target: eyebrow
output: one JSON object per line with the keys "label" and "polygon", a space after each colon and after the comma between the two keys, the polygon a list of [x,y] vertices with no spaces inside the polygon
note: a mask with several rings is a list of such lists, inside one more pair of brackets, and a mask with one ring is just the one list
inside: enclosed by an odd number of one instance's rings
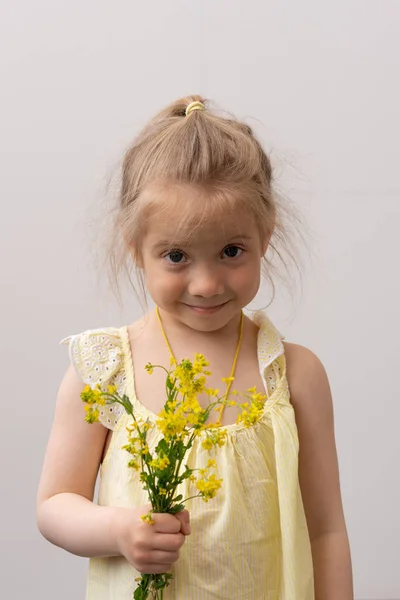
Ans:
{"label": "eyebrow", "polygon": [[[153,249],[163,248],[165,247],[170,248],[174,248],[184,246],[190,246],[190,242],[187,240],[171,240],[163,239],[152,245]],[[241,234],[236,234],[238,235],[233,236],[226,240],[226,244],[232,243],[234,241],[239,240],[243,240],[250,241],[254,236],[245,235]]]}

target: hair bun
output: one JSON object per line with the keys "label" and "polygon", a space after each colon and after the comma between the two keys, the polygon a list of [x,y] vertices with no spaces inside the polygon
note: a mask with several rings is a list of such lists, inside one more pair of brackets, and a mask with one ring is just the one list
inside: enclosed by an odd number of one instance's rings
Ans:
{"label": "hair bun", "polygon": [[205,110],[205,106],[202,102],[198,101],[193,101],[186,107],[185,114],[187,116],[193,111],[198,110],[203,111]]}

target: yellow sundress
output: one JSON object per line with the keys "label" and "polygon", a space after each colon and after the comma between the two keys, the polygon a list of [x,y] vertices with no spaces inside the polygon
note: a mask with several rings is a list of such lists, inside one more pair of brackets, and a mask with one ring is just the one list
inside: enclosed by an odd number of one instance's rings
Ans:
{"label": "yellow sundress", "polygon": [[[282,337],[263,312],[257,312],[253,318],[258,327],[258,359],[267,394],[263,415],[257,424],[248,428],[240,425],[227,426],[227,445],[217,449],[218,474],[223,478],[223,485],[213,500],[207,503],[198,498],[188,501],[187,508],[190,512],[192,533],[186,540],[173,571],[173,580],[164,593],[165,600],[314,600],[313,571],[311,549],[298,478],[298,437],[293,407],[290,402]],[[68,338],[71,360],[83,382],[90,384],[115,384],[119,392],[129,395],[137,415],[154,422],[156,416],[142,405],[135,395],[134,374],[127,327],[90,330]],[[108,506],[135,507],[149,502],[136,471],[126,466],[130,456],[122,447],[126,442],[129,418],[121,406],[111,405],[102,408],[100,419],[104,426],[113,430],[110,446],[100,469],[98,504]],[[122,556],[90,559],[86,600],[132,600],[138,573]],[[197,438],[187,457],[188,466],[204,467],[211,455],[201,447],[201,439]],[[155,427],[148,432],[149,448],[154,448],[160,436]],[[180,489],[184,497],[192,496],[191,482],[185,480]]]}

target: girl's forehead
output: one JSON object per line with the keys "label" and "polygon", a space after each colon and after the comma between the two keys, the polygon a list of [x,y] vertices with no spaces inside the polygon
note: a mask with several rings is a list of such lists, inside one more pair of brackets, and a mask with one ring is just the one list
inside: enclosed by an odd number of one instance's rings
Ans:
{"label": "girl's forehead", "polygon": [[256,235],[258,230],[251,210],[247,209],[244,202],[237,198],[228,194],[218,195],[209,193],[205,190],[197,189],[193,186],[181,186],[177,187],[157,190],[150,195],[147,200],[147,216],[145,226],[145,232],[150,238],[161,237],[166,239],[188,241],[198,238],[209,239],[242,235],[247,237]]}
{"label": "girl's forehead", "polygon": [[250,239],[257,236],[258,232],[255,226],[246,224],[237,220],[233,221],[229,218],[220,222],[205,220],[203,222],[180,226],[172,217],[171,219],[156,219],[149,221],[145,237],[153,243],[163,239],[165,244],[191,244],[189,245],[221,243],[221,239],[225,241],[242,238]]}
{"label": "girl's forehead", "polygon": [[148,220],[145,232],[145,237],[151,244],[172,245],[208,245],[212,246],[240,239],[250,239],[258,237],[258,231],[254,222],[246,213],[238,214],[233,211],[221,215],[221,217],[205,215],[196,211],[194,214],[181,216],[177,213],[170,212],[154,213]]}

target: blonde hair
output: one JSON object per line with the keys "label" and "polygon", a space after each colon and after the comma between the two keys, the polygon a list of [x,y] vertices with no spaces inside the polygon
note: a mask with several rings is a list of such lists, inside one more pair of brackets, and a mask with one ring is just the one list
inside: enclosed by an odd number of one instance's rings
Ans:
{"label": "blonde hair", "polygon": [[[262,238],[270,237],[269,247],[286,268],[289,262],[299,267],[285,224],[285,216],[292,216],[296,222],[299,218],[288,206],[278,200],[272,185],[272,169],[270,160],[249,126],[231,117],[222,116],[212,109],[208,101],[197,95],[192,95],[178,100],[163,110],[148,123],[125,154],[122,167],[122,179],[108,251],[111,280],[115,290],[119,290],[120,276],[124,271],[136,292],[131,274],[135,272],[139,281],[143,299],[146,295],[142,272],[135,267],[132,249],[139,259],[141,242],[145,227],[146,219],[151,218],[152,195],[147,193],[150,187],[161,186],[191,185],[204,192],[203,197],[207,197],[205,213],[217,211],[227,204],[245,206],[254,217]],[[177,235],[187,231],[194,235],[193,223],[189,229],[191,207],[189,202],[186,213],[180,214]],[[265,257],[264,273],[271,284],[273,298],[275,288],[272,273],[274,269],[269,259]],[[205,110],[190,110],[186,117],[186,109],[193,103],[201,103]]]}

